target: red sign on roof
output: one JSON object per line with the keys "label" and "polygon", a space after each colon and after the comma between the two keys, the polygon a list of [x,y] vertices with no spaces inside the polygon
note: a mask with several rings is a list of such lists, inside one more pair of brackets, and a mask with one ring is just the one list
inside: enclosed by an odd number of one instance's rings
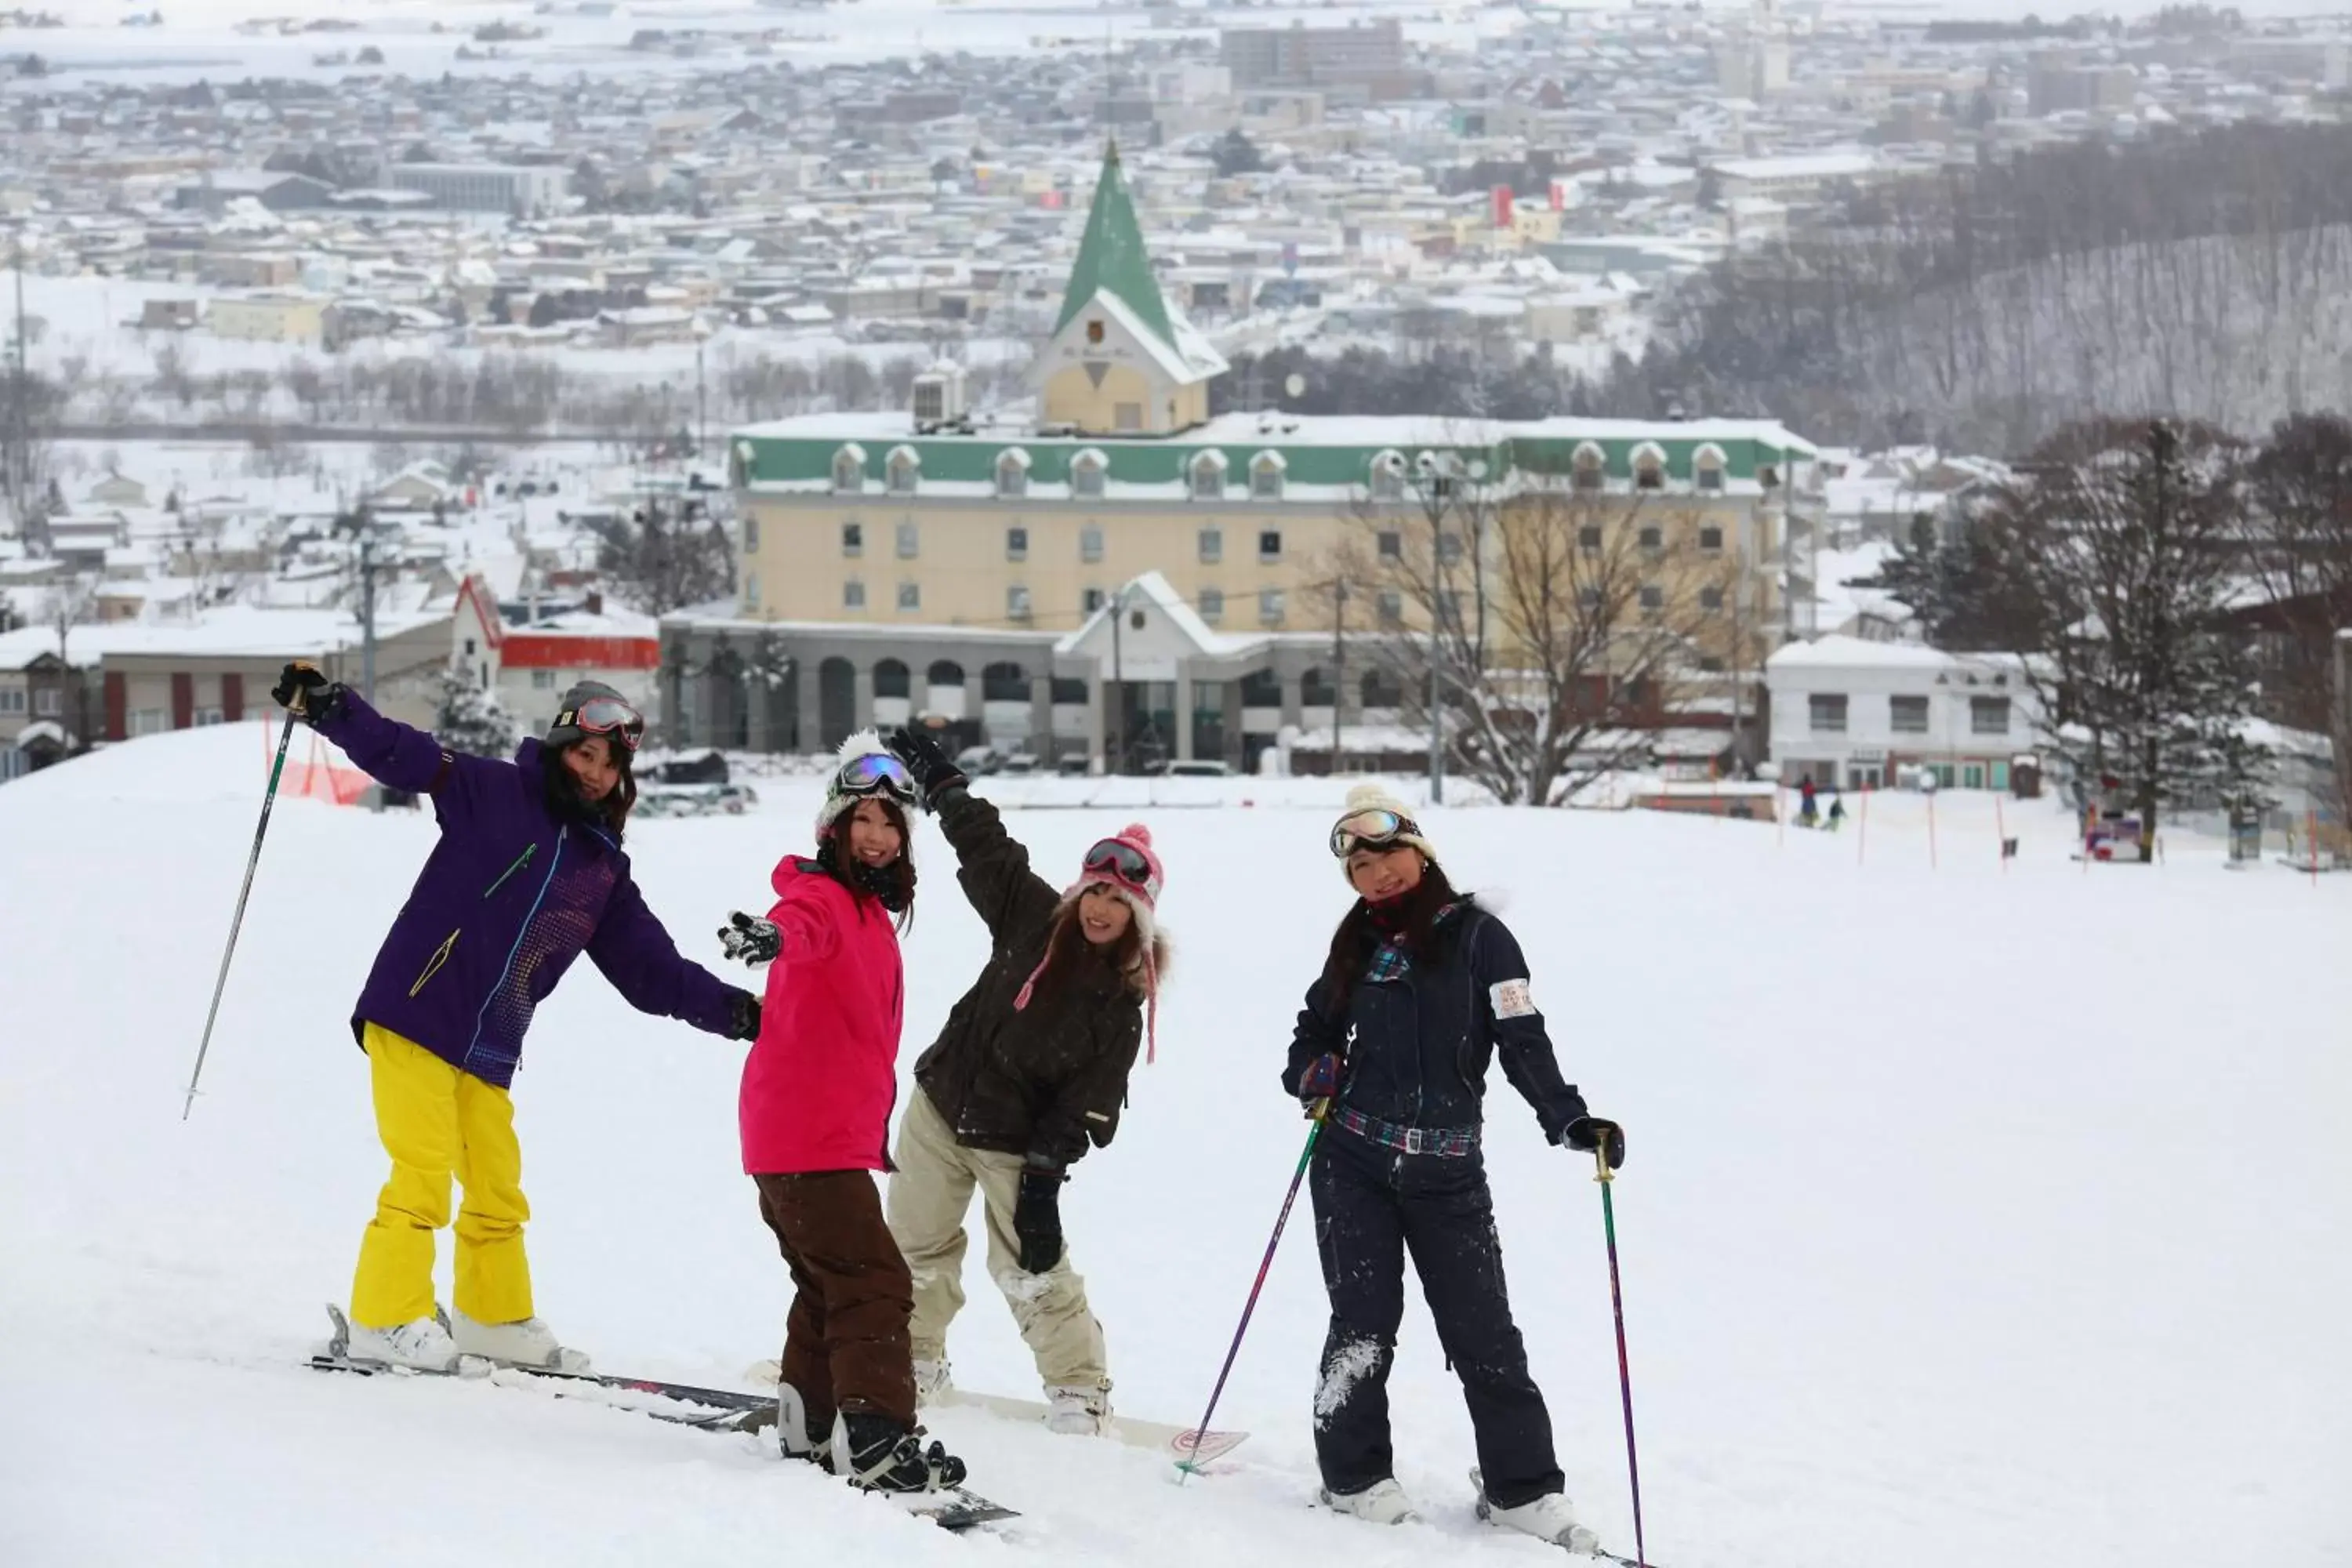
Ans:
{"label": "red sign on roof", "polygon": [[501,664],[507,668],[519,668],[647,670],[660,668],[659,640],[653,637],[603,636],[519,631],[507,634],[501,651]]}

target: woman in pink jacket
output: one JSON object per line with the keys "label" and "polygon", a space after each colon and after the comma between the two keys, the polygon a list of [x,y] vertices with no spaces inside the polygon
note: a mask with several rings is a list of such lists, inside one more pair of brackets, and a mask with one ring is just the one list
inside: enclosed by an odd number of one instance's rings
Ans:
{"label": "woman in pink jacket", "polygon": [[936,1443],[921,1447],[909,1340],[912,1293],[908,1268],[887,1227],[873,1173],[884,1170],[905,993],[897,932],[911,919],[916,877],[908,854],[908,811],[917,794],[904,767],[870,731],[847,741],[818,815],[815,856],[785,858],[772,874],[778,900],[763,921],[738,911],[719,938],[730,956],[769,964],[760,1031],[745,1065],[739,1108],[744,1163],[796,1286],[782,1365],[779,1426],[785,1452],[813,1459],[863,1488],[917,1492],[960,1484],[966,1468]]}

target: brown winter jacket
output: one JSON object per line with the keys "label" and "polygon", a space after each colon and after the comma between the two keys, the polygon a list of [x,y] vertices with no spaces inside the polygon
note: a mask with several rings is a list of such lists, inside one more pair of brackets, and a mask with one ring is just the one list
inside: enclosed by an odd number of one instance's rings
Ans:
{"label": "brown winter jacket", "polygon": [[977,981],[952,1009],[939,1038],[917,1061],[915,1078],[962,1145],[1027,1156],[1036,1163],[1065,1166],[1113,1138],[1142,1032],[1142,977],[1119,974],[1088,951],[1072,972],[1041,979],[1026,1009],[1015,1011],[1014,1000],[1044,953],[1063,894],[1030,869],[1028,851],[1007,833],[994,806],[953,786],[935,802],[940,826],[960,858],[960,882],[991,934],[991,957]]}

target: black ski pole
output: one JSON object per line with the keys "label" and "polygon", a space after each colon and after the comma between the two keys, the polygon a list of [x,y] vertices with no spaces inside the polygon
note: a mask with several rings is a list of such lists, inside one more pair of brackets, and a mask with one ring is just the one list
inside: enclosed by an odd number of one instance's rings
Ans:
{"label": "black ski pole", "polygon": [[[1329,1110],[1328,1099],[1318,1101],[1312,1113],[1312,1125],[1232,1342],[1214,1385],[1200,1425],[1190,1436],[1194,1452],[1204,1440],[1268,1273]],[[1197,1468],[1192,1461],[1179,1461],[1179,1469],[1187,1477]]]}
{"label": "black ski pole", "polygon": [[284,721],[257,825],[191,1079],[184,1106],[183,1121],[188,1120],[193,1105],[253,881],[296,719],[289,710]]}
{"label": "black ski pole", "polygon": [[1596,1151],[1598,1172],[1595,1180],[1601,1184],[1610,1280],[1632,1498],[1636,1549],[1636,1568],[1646,1568],[1633,1409],[1612,1196],[1613,1175],[1609,1161],[1607,1136],[1601,1137]]}

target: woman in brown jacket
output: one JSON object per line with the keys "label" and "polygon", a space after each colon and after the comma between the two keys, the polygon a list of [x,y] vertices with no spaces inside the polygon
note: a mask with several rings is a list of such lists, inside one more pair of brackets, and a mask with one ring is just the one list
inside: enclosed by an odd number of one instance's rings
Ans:
{"label": "woman in brown jacket", "polygon": [[1099,1434],[1111,1416],[1105,1341],[1063,1242],[1057,1198],[1070,1164],[1113,1138],[1135,1057],[1147,1037],[1167,952],[1155,922],[1162,871],[1147,830],[1139,824],[1090,847],[1076,883],[1061,892],[1031,869],[1027,849],[1008,835],[994,806],[969,794],[965,779],[933,740],[902,729],[887,742],[912,773],[960,861],[960,884],[990,931],[991,958],[915,1069],[919,1092],[902,1118],[887,1197],[887,1221],[913,1275],[912,1346],[919,1394],[931,1403],[950,1389],[946,1331],[963,1301],[964,1220],[976,1187],[984,1202],[989,1268],[1035,1359],[1055,1432]]}

